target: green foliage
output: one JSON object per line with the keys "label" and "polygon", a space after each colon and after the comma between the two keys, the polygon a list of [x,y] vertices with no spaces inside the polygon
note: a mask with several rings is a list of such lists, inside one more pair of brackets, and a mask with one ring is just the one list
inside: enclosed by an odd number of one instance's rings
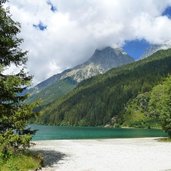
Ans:
{"label": "green foliage", "polygon": [[[30,105],[24,104],[24,102],[28,95],[23,95],[23,92],[27,87],[30,83],[31,78],[24,70],[24,65],[27,60],[26,56],[27,52],[21,50],[20,45],[23,40],[18,38],[17,39],[17,35],[20,31],[20,25],[16,22],[11,19],[10,14],[8,10],[4,8],[2,4],[0,4],[0,64],[0,158],[8,158],[21,148],[24,149],[30,145],[31,135],[34,131],[25,128],[29,119],[34,116],[33,109],[35,106],[35,104]],[[14,74],[4,74],[4,70],[12,65],[22,68],[18,73]]]}
{"label": "green foliage", "polygon": [[143,127],[148,127],[146,128],[153,127],[162,127],[168,134],[170,138],[171,136],[171,86],[171,76],[169,76],[163,81],[159,84],[153,87],[151,91],[147,93],[140,94],[134,99],[129,102],[128,103],[123,114],[123,119],[124,123],[123,124],[124,126]]}
{"label": "green foliage", "polygon": [[149,93],[147,92],[143,94],[138,94],[138,96],[132,100],[128,102],[122,115],[123,119],[123,126],[136,127],[142,127],[142,128],[146,127],[148,128],[152,126],[150,122],[149,124],[148,109]]}
{"label": "green foliage", "polygon": [[151,96],[151,90],[150,92],[146,92],[142,94],[137,94],[139,95],[135,98],[129,101],[126,106],[122,114],[122,118],[123,122],[122,126],[134,127],[143,128],[161,128],[160,123],[156,118],[152,117],[149,111],[149,103]]}
{"label": "green foliage", "polygon": [[0,28],[1,26],[0,35],[0,46],[1,44],[0,51],[1,56],[0,60],[0,64],[5,66],[9,66],[12,62],[13,63],[17,65],[20,65],[26,62],[27,58],[25,56],[27,52],[23,52],[20,48],[19,46],[23,40],[16,37],[16,33],[17,35],[20,31],[20,27],[19,23],[16,22],[11,19],[10,15],[8,10],[3,8],[2,4],[0,4]]}
{"label": "green foliage", "polygon": [[151,92],[149,104],[149,110],[151,114],[151,118],[152,117],[159,121],[163,129],[168,133],[169,137],[171,137],[171,76],[169,76],[165,81],[158,85],[153,88]]}
{"label": "green foliage", "polygon": [[[36,93],[32,95],[26,100],[26,103],[30,103],[29,104],[38,100],[41,100],[41,104],[40,104],[39,108],[43,108],[43,106],[45,106],[49,104],[55,100],[53,99],[57,99],[63,96],[76,87],[77,84],[78,83],[70,78],[68,78],[61,80],[57,80],[54,84],[50,85],[43,89],[41,89],[41,91],[37,93],[34,92],[32,93]],[[32,90],[31,88],[30,92],[32,92]]]}
{"label": "green foliage", "polygon": [[161,138],[160,137],[159,142],[171,142],[171,138],[167,137],[169,138]]}
{"label": "green foliage", "polygon": [[36,154],[34,154],[29,152],[21,153],[22,152],[18,153],[9,157],[7,160],[2,160],[4,159],[0,158],[0,170],[3,171],[21,171],[36,170],[36,169],[41,167],[41,165],[42,159]]}
{"label": "green foliage", "polygon": [[[127,104],[130,101],[138,96],[138,94],[142,94],[151,91],[153,87],[161,82],[171,71],[171,49],[167,50],[161,50],[154,54],[150,57],[136,62],[122,67],[111,70],[105,74],[94,77],[88,80],[82,82],[71,92],[65,96],[55,101],[46,107],[43,111],[43,113],[40,119],[42,123],[48,124],[67,125],[76,125],[93,126],[109,124],[113,124],[112,118],[116,118],[117,125],[122,124],[123,120],[122,115]],[[131,116],[136,118],[137,122],[142,122],[141,124],[144,128],[144,123],[142,123],[146,121],[146,117],[139,108],[136,116]],[[141,123],[136,123],[138,125]]]}

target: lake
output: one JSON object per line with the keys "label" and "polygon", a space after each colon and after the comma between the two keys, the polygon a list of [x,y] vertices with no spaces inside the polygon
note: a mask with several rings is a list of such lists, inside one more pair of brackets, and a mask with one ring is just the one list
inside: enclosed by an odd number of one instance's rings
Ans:
{"label": "lake", "polygon": [[34,134],[33,140],[48,140],[67,139],[93,139],[116,138],[131,138],[150,137],[164,137],[168,135],[161,130],[155,129],[144,129],[124,128],[111,128],[91,127],[65,127],[53,126],[35,125],[31,125],[32,130],[33,129],[37,129],[38,130],[36,134],[35,136]]}

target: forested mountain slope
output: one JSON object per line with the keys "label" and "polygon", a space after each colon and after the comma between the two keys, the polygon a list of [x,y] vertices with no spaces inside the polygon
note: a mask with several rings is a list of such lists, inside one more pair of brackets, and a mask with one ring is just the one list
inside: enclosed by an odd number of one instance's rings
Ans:
{"label": "forested mountain slope", "polygon": [[70,91],[77,86],[78,83],[82,81],[97,75],[102,74],[109,70],[109,69],[118,67],[119,66],[133,62],[134,60],[121,49],[114,49],[110,47],[107,47],[101,50],[95,50],[94,54],[84,63],[70,69],[66,70],[59,74],[57,74],[43,81],[31,89],[29,91],[30,96],[27,102],[30,103],[40,99],[42,100],[41,105],[42,106],[46,105],[52,102],[62,96],[66,94]]}
{"label": "forested mountain slope", "polygon": [[122,124],[122,114],[128,102],[133,99],[137,97],[138,94],[148,92],[155,86],[161,82],[166,77],[171,73],[171,49],[168,50],[162,50],[155,53],[149,57],[131,64],[126,65],[119,68],[113,69],[109,71],[105,74],[97,76],[85,81],[81,82],[78,87],[68,94],[59,100],[55,101],[44,110],[42,115],[39,120],[40,122],[48,124],[67,125],[88,125],[93,126],[111,124]]}
{"label": "forested mountain slope", "polygon": [[122,114],[122,126],[136,127],[147,128],[161,128],[167,132],[170,137],[171,137],[171,90],[171,75],[168,76],[168,77],[164,79],[161,83],[153,87],[151,91],[143,93],[137,95],[137,97],[129,101],[123,113]]}

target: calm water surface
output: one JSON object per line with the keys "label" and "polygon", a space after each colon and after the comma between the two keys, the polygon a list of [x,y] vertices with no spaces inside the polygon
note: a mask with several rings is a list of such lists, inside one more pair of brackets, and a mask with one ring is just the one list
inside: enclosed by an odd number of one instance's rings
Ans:
{"label": "calm water surface", "polygon": [[32,128],[38,130],[36,134],[33,138],[33,140],[48,140],[67,139],[84,139],[111,138],[129,138],[148,137],[161,137],[166,136],[166,132],[165,134],[162,130],[152,129],[135,129],[129,128],[131,129],[125,128],[127,129],[121,128],[109,128],[89,127],[67,127],[51,126],[35,125],[31,125]]}

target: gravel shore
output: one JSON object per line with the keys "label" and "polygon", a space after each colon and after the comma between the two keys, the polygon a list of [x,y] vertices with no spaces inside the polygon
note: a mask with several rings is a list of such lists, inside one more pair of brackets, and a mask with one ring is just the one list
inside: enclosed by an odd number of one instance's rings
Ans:
{"label": "gravel shore", "polygon": [[171,143],[159,142],[154,138],[136,138],[132,139],[118,139],[80,140],[60,140],[36,141],[33,143],[37,144],[31,148],[35,150],[40,151],[44,154],[45,163],[45,167],[41,171],[171,171]]}

